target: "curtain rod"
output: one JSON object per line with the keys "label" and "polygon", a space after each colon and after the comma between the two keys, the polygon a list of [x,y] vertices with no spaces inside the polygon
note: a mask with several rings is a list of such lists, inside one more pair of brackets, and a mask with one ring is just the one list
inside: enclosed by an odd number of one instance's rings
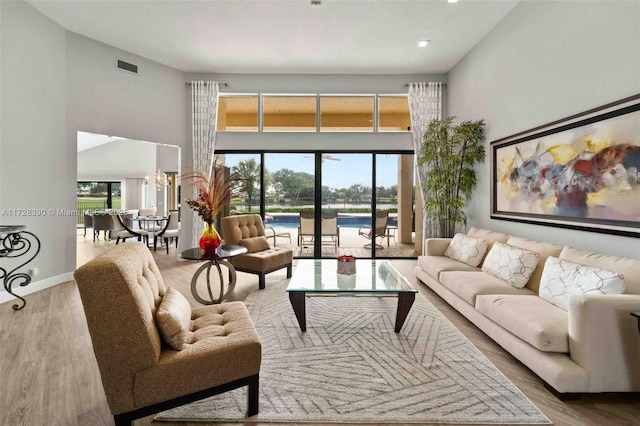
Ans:
{"label": "curtain rod", "polygon": [[[438,83],[443,87],[447,87],[447,84],[446,83],[438,82],[427,82],[430,83]],[[412,84],[410,83],[406,83],[402,86],[407,87],[408,87]]]}
{"label": "curtain rod", "polygon": [[[219,83],[219,85],[225,87],[229,87],[229,84],[227,83]],[[193,84],[190,82],[185,82],[186,86],[190,86]],[[205,81],[204,85],[206,86],[207,84]]]}

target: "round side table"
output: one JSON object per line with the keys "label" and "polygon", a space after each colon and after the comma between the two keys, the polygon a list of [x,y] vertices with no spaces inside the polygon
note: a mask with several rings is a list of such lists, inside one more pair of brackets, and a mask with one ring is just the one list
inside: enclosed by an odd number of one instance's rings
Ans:
{"label": "round side table", "polygon": [[[236,273],[235,269],[231,263],[225,260],[237,256],[244,255],[247,251],[245,247],[237,245],[222,245],[213,252],[208,252],[200,248],[193,248],[186,250],[181,253],[181,257],[188,260],[207,261],[195,272],[191,282],[191,289],[193,297],[199,302],[205,305],[218,304],[222,302],[227,295],[233,291],[236,281]],[[211,289],[211,270],[214,265],[217,268],[220,287],[219,297],[215,298]],[[206,269],[206,286],[209,298],[206,299],[199,295],[197,289],[197,282],[199,277]],[[227,266],[229,277],[228,287],[226,291],[221,265]]]}

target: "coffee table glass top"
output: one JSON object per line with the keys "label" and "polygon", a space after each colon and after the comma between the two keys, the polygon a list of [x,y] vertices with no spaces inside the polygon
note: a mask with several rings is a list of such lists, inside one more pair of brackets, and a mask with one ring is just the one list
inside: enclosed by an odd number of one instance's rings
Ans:
{"label": "coffee table glass top", "polygon": [[418,292],[391,264],[388,260],[376,260],[366,259],[356,260],[356,273],[352,275],[337,274],[337,259],[300,259],[294,269],[293,275],[287,288],[287,292],[318,292],[337,293],[344,292],[383,293]]}

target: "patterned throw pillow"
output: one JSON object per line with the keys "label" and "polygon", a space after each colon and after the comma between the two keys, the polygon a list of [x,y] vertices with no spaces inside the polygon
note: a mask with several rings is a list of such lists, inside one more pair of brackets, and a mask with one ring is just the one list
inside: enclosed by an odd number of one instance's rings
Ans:
{"label": "patterned throw pillow", "polygon": [[571,296],[583,294],[621,294],[625,291],[624,277],[616,272],[604,269],[583,265],[553,257],[548,257],[544,267],[540,285],[539,296],[551,303],[565,310],[568,310],[568,303]]}
{"label": "patterned throw pillow", "polygon": [[482,266],[483,271],[504,281],[517,288],[522,288],[527,284],[537,265],[539,254],[533,251],[511,246],[500,242],[496,242],[489,252]]}
{"label": "patterned throw pillow", "polygon": [[458,233],[454,237],[445,251],[444,256],[448,257],[474,267],[479,265],[488,248],[488,241]]}

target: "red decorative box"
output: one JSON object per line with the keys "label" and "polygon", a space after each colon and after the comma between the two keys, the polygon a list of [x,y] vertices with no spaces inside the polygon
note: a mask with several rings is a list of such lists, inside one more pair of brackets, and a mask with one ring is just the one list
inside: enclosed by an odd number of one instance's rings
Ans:
{"label": "red decorative box", "polygon": [[337,257],[337,273],[344,275],[352,275],[356,273],[356,266],[355,257],[350,255],[345,255]]}

